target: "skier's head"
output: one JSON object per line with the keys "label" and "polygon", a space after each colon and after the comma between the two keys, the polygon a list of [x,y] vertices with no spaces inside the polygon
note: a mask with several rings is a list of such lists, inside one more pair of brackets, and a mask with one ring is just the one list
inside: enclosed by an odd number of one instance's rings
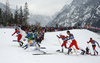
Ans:
{"label": "skier's head", "polygon": [[67,31],[68,36],[70,33],[70,31]]}
{"label": "skier's head", "polygon": [[61,32],[59,35],[60,36],[62,36]]}
{"label": "skier's head", "polygon": [[89,39],[92,40],[92,38]]}
{"label": "skier's head", "polygon": [[14,29],[17,30],[17,28]]}

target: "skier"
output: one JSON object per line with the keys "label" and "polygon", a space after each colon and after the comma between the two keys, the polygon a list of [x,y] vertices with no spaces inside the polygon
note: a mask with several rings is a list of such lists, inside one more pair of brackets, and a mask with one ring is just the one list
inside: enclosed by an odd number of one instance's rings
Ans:
{"label": "skier", "polygon": [[95,56],[95,51],[97,54],[98,56],[98,50],[97,52],[95,48],[96,46],[96,42],[98,46],[100,49],[99,43],[91,38],[90,38],[89,42],[86,43],[91,43],[92,45],[93,51]]}
{"label": "skier", "polygon": [[71,52],[72,49],[70,48],[74,45],[75,46],[77,50],[81,50],[83,52],[80,54],[84,55],[85,51],[84,50],[79,48],[77,44],[77,42],[74,38],[73,34],[70,33],[70,31],[67,31],[67,33],[69,36],[69,40],[73,40],[72,41],[70,45],[69,44],[68,55],[70,51]]}
{"label": "skier", "polygon": [[43,53],[44,54],[46,54],[46,52],[40,50],[40,45],[37,41],[36,43],[37,40],[36,39],[37,35],[30,30],[29,31],[26,37],[28,38],[28,44],[27,44],[21,48],[24,48],[25,50],[30,46],[35,46],[37,48],[33,49],[36,51],[37,50]]}
{"label": "skier", "polygon": [[[36,48],[35,49],[38,49],[40,46],[38,43],[36,43],[36,41],[34,40],[35,36],[34,33],[30,29],[27,35],[26,38],[28,38],[28,43],[25,46],[21,47],[25,49],[27,49],[28,48],[28,46],[34,46],[35,44]],[[36,46],[36,45],[38,45]],[[37,46],[38,46],[38,47]]]}
{"label": "skier", "polygon": [[62,39],[63,41],[62,46],[61,44],[62,50],[63,53],[63,45],[66,49],[68,47],[66,45],[67,41],[67,37],[61,34],[60,33],[60,38],[57,34],[57,37]]}
{"label": "skier", "polygon": [[29,45],[30,46],[33,46],[34,42],[35,44],[34,39],[34,35],[31,31],[30,28],[27,34],[26,38],[28,38],[28,43],[24,46],[21,48],[27,49]]}
{"label": "skier", "polygon": [[18,29],[16,28],[15,27],[15,31],[12,35],[12,37],[15,33],[19,34],[17,35],[18,39],[17,37],[17,43],[18,41],[21,48],[23,46],[23,42],[21,41],[22,35]]}
{"label": "skier", "polygon": [[86,54],[89,54],[89,50],[90,50],[87,46],[86,48]]}

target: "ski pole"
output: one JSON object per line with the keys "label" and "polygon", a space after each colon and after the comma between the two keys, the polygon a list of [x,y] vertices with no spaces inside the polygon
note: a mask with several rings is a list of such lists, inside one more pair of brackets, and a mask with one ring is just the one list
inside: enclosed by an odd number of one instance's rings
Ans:
{"label": "ski pole", "polygon": [[[58,41],[61,46],[61,44],[59,38],[58,37]],[[62,53],[64,51],[62,46]]]}

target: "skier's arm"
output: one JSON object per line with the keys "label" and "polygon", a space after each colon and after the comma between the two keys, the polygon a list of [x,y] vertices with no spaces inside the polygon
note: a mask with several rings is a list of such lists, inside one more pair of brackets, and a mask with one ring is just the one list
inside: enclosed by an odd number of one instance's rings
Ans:
{"label": "skier's arm", "polygon": [[90,41],[88,42],[86,43],[88,43],[92,42]]}
{"label": "skier's arm", "polygon": [[94,42],[97,43],[98,47],[100,47],[99,43],[96,41]]}
{"label": "skier's arm", "polygon": [[16,33],[18,32],[16,30],[12,35],[12,36]]}

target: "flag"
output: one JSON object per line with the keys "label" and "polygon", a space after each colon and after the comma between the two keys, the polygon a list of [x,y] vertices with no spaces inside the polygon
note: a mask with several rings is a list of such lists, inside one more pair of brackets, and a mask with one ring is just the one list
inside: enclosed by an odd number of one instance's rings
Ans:
{"label": "flag", "polygon": [[97,29],[100,30],[100,28]]}
{"label": "flag", "polygon": [[19,24],[21,21],[21,17],[18,22]]}

